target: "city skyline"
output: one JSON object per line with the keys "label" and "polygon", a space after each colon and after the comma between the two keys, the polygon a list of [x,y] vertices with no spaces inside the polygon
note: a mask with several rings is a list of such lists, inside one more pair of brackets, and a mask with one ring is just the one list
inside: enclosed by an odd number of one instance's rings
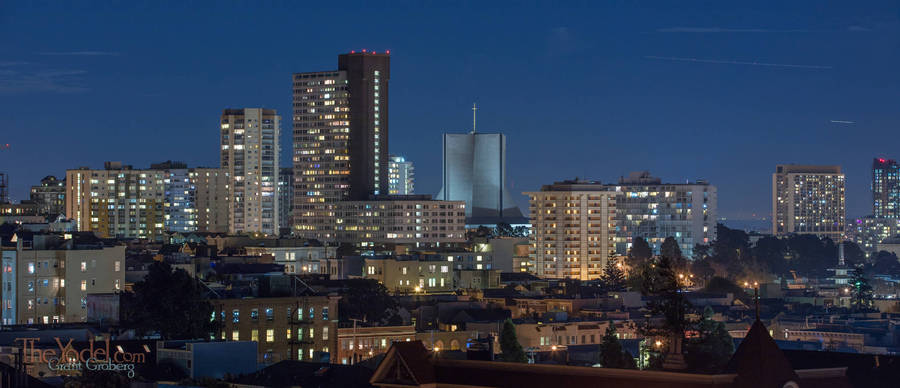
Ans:
{"label": "city skyline", "polygon": [[[238,59],[222,64],[216,55],[236,41],[286,33],[279,23],[261,23],[247,36],[215,27],[216,16],[231,21],[241,13],[281,20],[302,9],[243,9],[225,6],[197,22],[197,13],[209,14],[210,10],[187,10],[177,17],[167,6],[143,10],[128,6],[116,20],[104,16],[108,8],[43,9],[35,5],[10,5],[0,30],[12,37],[3,63],[0,90],[8,128],[0,142],[12,146],[0,152],[0,162],[18,167],[9,172],[13,200],[27,199],[29,188],[46,175],[62,176],[65,170],[115,160],[141,167],[166,159],[183,160],[191,166],[214,166],[217,158],[217,119],[223,107],[258,106],[290,112],[290,90],[283,80],[295,72],[333,68],[334,55],[356,49],[391,50],[394,64],[391,151],[417,163],[417,192],[435,195],[440,189],[440,139],[443,132],[464,133],[470,130],[470,104],[479,103],[478,129],[506,134],[509,142],[509,186],[520,208],[527,208],[527,198],[520,194],[550,182],[578,177],[610,183],[632,171],[646,170],[668,182],[704,179],[719,187],[719,215],[732,219],[769,218],[772,167],[785,163],[841,165],[847,177],[847,217],[871,214],[871,158],[900,156],[890,145],[900,140],[891,102],[897,100],[896,80],[898,28],[897,5],[886,3],[848,9],[836,6],[821,11],[829,17],[807,16],[801,6],[768,3],[738,10],[721,5],[645,11],[637,6],[589,8],[583,18],[571,10],[533,9],[501,10],[468,6],[477,16],[444,16],[440,9],[362,9],[348,16],[348,23],[381,16],[404,22],[390,31],[367,32],[354,28],[298,51],[283,50],[278,39],[248,50],[250,54],[275,51],[284,59],[262,61]],[[179,42],[175,31],[155,30],[152,20],[164,14],[172,25],[211,30]],[[439,47],[431,42],[465,18],[473,27]],[[149,105],[171,112],[171,120],[144,120],[139,113]],[[135,132],[151,133],[137,150],[127,146]],[[72,38],[57,44],[53,34],[67,28]],[[106,24],[121,30],[115,37],[105,36]],[[289,165],[290,152],[282,151],[281,166]],[[62,27],[53,31],[40,30],[52,21]],[[205,77],[189,77],[200,68],[210,71]],[[528,27],[514,27],[511,18],[530,23]],[[217,84],[225,74],[235,84]],[[741,166],[741,174],[733,174],[731,166]],[[281,144],[291,144],[286,130]],[[54,141],[34,142],[35,135]],[[83,145],[84,136],[99,140]],[[325,9],[310,9],[313,14],[329,12]],[[546,137],[547,131],[568,136]],[[545,96],[536,106],[533,95]],[[418,13],[424,20],[408,20]]]}

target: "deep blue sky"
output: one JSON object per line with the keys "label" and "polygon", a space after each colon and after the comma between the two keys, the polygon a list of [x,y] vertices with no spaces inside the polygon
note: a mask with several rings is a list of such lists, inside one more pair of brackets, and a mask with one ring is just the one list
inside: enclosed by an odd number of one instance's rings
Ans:
{"label": "deep blue sky", "polygon": [[513,191],[533,190],[551,181],[578,176],[609,182],[630,171],[646,169],[668,181],[705,178],[719,187],[719,215],[734,218],[764,217],[770,212],[771,174],[776,163],[841,164],[847,175],[848,216],[870,213],[869,167],[873,156],[900,157],[900,5],[896,2],[757,2],[655,2],[513,3],[375,2],[318,8],[324,2],[190,2],[192,5],[122,2],[117,5],[42,5],[31,2],[0,2],[0,144],[11,143],[10,150],[0,151],[0,169],[10,173],[14,199],[26,199],[28,187],[44,176],[82,165],[100,167],[105,160],[119,160],[139,167],[167,159],[183,160],[192,165],[218,165],[218,117],[224,107],[264,107],[277,109],[284,118],[282,163],[290,161],[291,72],[335,69],[337,53],[363,48],[392,51],[390,150],[415,161],[418,193],[434,193],[440,189],[440,136],[443,131],[467,131],[471,125],[471,103],[479,103],[479,130],[506,132],[509,143],[509,182]]}

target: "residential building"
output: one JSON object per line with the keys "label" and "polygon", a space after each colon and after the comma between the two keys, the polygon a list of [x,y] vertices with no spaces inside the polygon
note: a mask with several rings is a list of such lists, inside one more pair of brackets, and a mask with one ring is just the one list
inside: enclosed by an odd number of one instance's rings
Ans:
{"label": "residential building", "polygon": [[16,323],[21,324],[43,324],[87,321],[87,294],[119,292],[123,289],[125,278],[125,245],[107,246],[91,234],[26,234],[15,234],[16,252],[16,280],[17,290]]}
{"label": "residential building", "polygon": [[329,223],[334,224],[332,237],[326,240],[344,243],[355,243],[363,246],[376,243],[393,243],[414,244],[424,246],[452,243],[460,243],[465,241],[465,204],[460,201],[451,201],[431,200],[427,194],[420,196],[378,196],[374,200],[333,202],[329,207],[333,216]]}
{"label": "residential building", "polygon": [[294,231],[305,237],[326,240],[334,237],[333,211],[328,206],[342,200],[365,200],[374,195],[389,194],[388,110],[389,104],[390,54],[364,51],[338,55],[338,70],[293,74],[293,105],[294,153],[293,157],[295,182],[294,217]]}
{"label": "residential building", "polygon": [[151,165],[151,170],[165,170],[165,176],[164,181],[165,193],[164,209],[165,207],[164,226],[166,231],[183,233],[197,230],[196,188],[190,177],[191,172],[187,168],[186,164],[179,162],[167,162]]}
{"label": "residential building", "polygon": [[477,133],[474,130],[468,134],[443,134],[443,186],[436,199],[448,201],[466,201],[466,224],[472,226],[505,223],[512,225],[522,225],[528,222],[515,203],[506,184],[506,138],[504,134]]}
{"label": "residential building", "polygon": [[536,273],[536,265],[535,260],[536,256],[532,244],[530,243],[522,243],[514,245],[514,254],[512,258],[512,272],[523,272],[532,274]]}
{"label": "residential building", "polygon": [[0,326],[13,325],[17,324],[17,278],[17,253],[16,244],[8,241],[2,241],[0,245],[0,254],[2,258],[0,261]]}
{"label": "residential building", "polygon": [[293,216],[294,182],[293,168],[289,167],[283,167],[279,169],[278,189],[278,199],[280,235],[290,234]]}
{"label": "residential building", "polygon": [[65,180],[59,180],[54,176],[46,176],[41,180],[39,185],[31,187],[30,194],[30,199],[39,206],[39,210],[41,214],[54,216],[65,213]]}
{"label": "residential building", "polygon": [[812,234],[837,240],[842,239],[845,231],[845,178],[840,166],[804,165],[777,165],[772,180],[773,200],[773,214],[772,221],[773,231],[776,236],[792,234]]}
{"label": "residential building", "polygon": [[616,254],[625,255],[631,247],[635,238],[640,237],[648,242],[655,254],[659,254],[662,243],[667,237],[675,238],[683,255],[689,258],[693,257],[693,249],[696,244],[708,244],[716,240],[717,200],[717,188],[705,181],[700,180],[692,183],[662,183],[660,178],[652,177],[648,171],[632,172],[628,177],[622,177],[617,185],[608,185],[621,195],[617,197],[615,213],[616,225]]}
{"label": "residential building", "polygon": [[873,160],[872,175],[873,209],[873,216],[876,218],[900,218],[900,165],[895,160],[882,158],[876,158]]}
{"label": "residential building", "polygon": [[91,231],[104,238],[138,238],[161,239],[166,231],[185,233],[194,231],[215,232],[224,232],[227,225],[227,179],[227,175],[219,169],[203,168],[188,169],[184,163],[170,161],[151,165],[151,169],[136,169],[118,162],[106,162],[103,171],[86,167],[67,171],[66,188],[66,215],[74,220],[77,231]]}
{"label": "residential building", "polygon": [[258,363],[274,363],[284,360],[317,361],[329,358],[332,351],[337,351],[338,302],[339,296],[319,296],[312,296],[217,299],[212,301],[217,316],[222,321],[222,331],[218,338],[231,341],[256,341],[258,345]]}
{"label": "residential building", "polygon": [[274,258],[274,263],[280,265],[284,265],[284,272],[290,274],[315,274],[322,273],[320,269],[321,263],[327,259],[337,257],[337,248],[333,246],[310,246],[288,247],[259,247],[247,246],[245,248],[248,256],[260,256],[269,255]]}
{"label": "residential building", "polygon": [[402,156],[391,155],[390,158],[388,173],[389,173],[389,195],[409,195],[414,194],[414,170],[413,163]]}
{"label": "residential building", "polygon": [[277,235],[279,231],[279,213],[277,191],[279,168],[279,159],[280,117],[274,109],[246,108],[244,109],[224,109],[221,118],[221,150],[220,167],[225,170],[230,179],[228,195],[229,233],[259,233],[267,235]]}
{"label": "residential building", "polygon": [[854,219],[852,224],[847,226],[847,231],[848,238],[858,244],[861,249],[869,255],[878,251],[878,245],[886,239],[893,237],[900,234],[900,218],[877,218],[870,216]]}
{"label": "residential building", "polygon": [[228,192],[230,179],[229,174],[225,169],[215,168],[195,168],[188,174],[195,188],[194,197],[196,204],[196,230],[200,232],[217,233],[227,233],[229,225],[228,219],[229,215],[229,207]]}
{"label": "residential building", "polygon": [[428,260],[421,260],[417,257],[394,257],[380,258],[374,257],[365,259],[363,276],[368,279],[374,279],[381,283],[390,291],[396,293],[424,294],[435,293],[447,293],[455,290],[453,268],[453,264],[436,258]]}
{"label": "residential building", "polygon": [[[554,386],[567,387],[605,386],[614,387],[669,387],[673,388],[709,386],[724,387],[787,387],[852,386],[846,367],[829,367],[849,363],[849,358],[835,364],[835,354],[818,355],[822,352],[796,352],[790,360],[767,332],[761,322],[757,320],[722,372],[718,374],[708,374],[662,371],[632,370],[612,368],[589,368],[577,366],[546,364],[510,363],[476,360],[460,360],[440,355],[427,349],[421,341],[397,342],[390,347],[369,381],[378,388],[409,387],[451,387],[462,388],[492,386],[503,386],[529,388]],[[563,352],[561,364],[565,364],[569,354],[564,346],[550,346],[551,357]],[[792,363],[796,365],[804,363],[808,369],[794,369]]]}
{"label": "residential building", "polygon": [[559,182],[543,186],[540,191],[523,193],[529,196],[532,231],[531,237],[534,251],[536,275],[541,277],[589,280],[600,278],[607,259],[615,253],[617,192],[599,182],[575,180]]}
{"label": "residential building", "polygon": [[415,325],[403,326],[359,326],[355,325],[351,327],[343,327],[338,329],[338,352],[335,362],[352,365],[364,360],[369,359],[386,352],[389,347],[395,342],[413,341],[416,337]]}
{"label": "residential building", "polygon": [[165,170],[135,170],[118,162],[106,162],[104,170],[96,170],[85,167],[67,171],[66,182],[66,215],[75,220],[78,231],[90,231],[104,238],[114,237],[125,238],[145,238],[154,239],[162,235],[165,230],[166,200],[166,191],[165,180],[168,176]]}
{"label": "residential building", "polygon": [[377,280],[393,293],[427,294],[452,292],[458,289],[479,289],[499,287],[500,270],[493,269],[490,255],[468,252],[452,252],[433,255],[426,255],[365,258],[363,277]]}

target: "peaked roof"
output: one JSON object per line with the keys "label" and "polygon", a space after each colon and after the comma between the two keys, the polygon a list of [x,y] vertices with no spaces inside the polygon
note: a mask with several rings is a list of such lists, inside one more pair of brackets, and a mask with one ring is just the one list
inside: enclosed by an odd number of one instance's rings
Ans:
{"label": "peaked roof", "polygon": [[782,386],[789,381],[800,381],[790,362],[774,341],[761,321],[757,319],[752,325],[746,336],[734,354],[726,367],[725,373],[737,373],[738,377],[736,381],[738,386],[770,387]]}
{"label": "peaked roof", "polygon": [[411,341],[409,342],[397,342],[393,343],[370,381],[373,384],[377,382],[407,385],[421,385],[437,383],[434,368],[430,361],[430,354],[421,341]]}

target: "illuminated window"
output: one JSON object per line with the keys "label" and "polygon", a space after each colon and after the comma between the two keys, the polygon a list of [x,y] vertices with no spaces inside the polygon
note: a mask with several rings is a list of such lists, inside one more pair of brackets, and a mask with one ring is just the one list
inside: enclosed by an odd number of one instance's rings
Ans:
{"label": "illuminated window", "polygon": [[266,341],[269,342],[274,342],[274,329],[267,329],[266,332]]}
{"label": "illuminated window", "polygon": [[258,341],[258,329],[252,329],[251,332],[251,341]]}
{"label": "illuminated window", "polygon": [[87,287],[87,282],[86,280],[82,280],[81,283],[81,288],[79,288],[83,291],[86,291]]}
{"label": "illuminated window", "polygon": [[235,341],[239,341],[239,331],[237,330],[233,330],[232,335],[232,340]]}

